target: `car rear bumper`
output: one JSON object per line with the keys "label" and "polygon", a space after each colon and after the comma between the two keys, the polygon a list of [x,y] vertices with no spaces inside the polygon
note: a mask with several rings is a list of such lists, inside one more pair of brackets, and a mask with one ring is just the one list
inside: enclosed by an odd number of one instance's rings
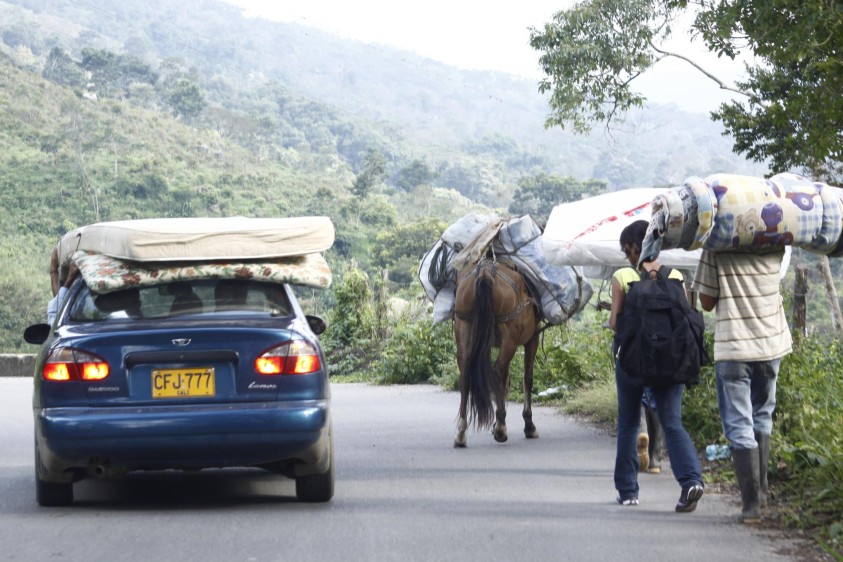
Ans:
{"label": "car rear bumper", "polygon": [[54,408],[35,410],[36,445],[44,468],[57,479],[61,473],[86,471],[91,475],[105,476],[129,470],[250,466],[273,467],[296,476],[325,470],[330,442],[330,421],[329,400],[290,403],[280,402],[190,407],[168,406],[114,408]]}

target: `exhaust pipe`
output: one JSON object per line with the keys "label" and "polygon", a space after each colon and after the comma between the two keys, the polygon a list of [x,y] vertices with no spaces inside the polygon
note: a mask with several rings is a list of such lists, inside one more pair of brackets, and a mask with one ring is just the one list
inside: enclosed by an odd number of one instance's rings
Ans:
{"label": "exhaust pipe", "polygon": [[88,472],[91,476],[101,478],[107,478],[112,476],[112,469],[109,459],[100,457],[90,458],[88,465]]}

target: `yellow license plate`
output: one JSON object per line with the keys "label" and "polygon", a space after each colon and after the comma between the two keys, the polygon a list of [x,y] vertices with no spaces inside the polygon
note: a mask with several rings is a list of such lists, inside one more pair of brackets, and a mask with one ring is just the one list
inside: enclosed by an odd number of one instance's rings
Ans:
{"label": "yellow license plate", "polygon": [[206,397],[215,395],[215,385],[214,368],[203,368],[152,370],[152,398]]}

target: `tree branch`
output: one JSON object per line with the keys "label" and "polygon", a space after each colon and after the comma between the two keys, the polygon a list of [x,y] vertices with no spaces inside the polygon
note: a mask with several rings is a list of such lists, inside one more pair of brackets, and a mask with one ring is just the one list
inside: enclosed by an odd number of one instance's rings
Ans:
{"label": "tree branch", "polygon": [[716,83],[721,89],[737,93],[749,97],[749,94],[746,92],[727,85],[718,78],[706,70],[690,58],[680,54],[662,50],[657,47],[650,41],[651,48],[662,56],[655,60],[655,63],[667,57],[674,57],[684,61],[691,65],[707,77]]}

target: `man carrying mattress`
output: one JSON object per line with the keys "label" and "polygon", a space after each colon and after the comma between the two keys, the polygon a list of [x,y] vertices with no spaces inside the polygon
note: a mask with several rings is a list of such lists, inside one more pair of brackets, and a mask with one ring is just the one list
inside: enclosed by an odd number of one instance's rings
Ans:
{"label": "man carrying mattress", "polygon": [[779,279],[783,250],[779,249],[763,253],[721,252],[703,250],[692,287],[699,292],[701,306],[708,311],[716,309],[716,322],[714,351],[719,412],[726,437],[731,444],[734,464],[742,501],[741,523],[760,524],[759,508],[767,505],[767,475],[772,417],[776,402],[776,381],[782,358],[792,351],[792,343],[779,289]]}

